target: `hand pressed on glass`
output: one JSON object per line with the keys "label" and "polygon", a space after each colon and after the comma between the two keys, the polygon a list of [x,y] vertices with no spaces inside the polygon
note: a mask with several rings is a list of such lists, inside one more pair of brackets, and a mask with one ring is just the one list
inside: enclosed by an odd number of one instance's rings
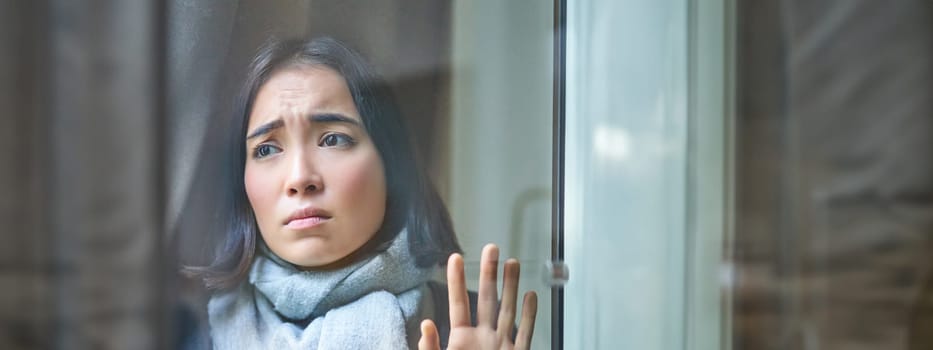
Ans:
{"label": "hand pressed on glass", "polygon": [[[529,349],[532,336],[537,308],[537,295],[532,290],[524,294],[523,301],[522,314],[516,336],[512,337],[516,311],[517,292],[520,273],[520,263],[514,259],[508,259],[503,266],[503,294],[501,304],[497,312],[497,274],[499,250],[493,243],[485,246],[482,253],[477,312],[477,325],[473,327],[470,321],[470,308],[465,282],[462,256],[453,253],[448,260],[447,271],[449,301],[450,331],[447,349]],[[419,350],[440,349],[438,330],[433,321],[428,319],[421,323],[422,336],[418,344]]]}

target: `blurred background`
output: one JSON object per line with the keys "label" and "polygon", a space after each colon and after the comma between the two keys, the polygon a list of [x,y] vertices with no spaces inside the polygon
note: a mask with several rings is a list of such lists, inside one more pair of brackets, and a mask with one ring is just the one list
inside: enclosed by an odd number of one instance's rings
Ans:
{"label": "blurred background", "polygon": [[[122,1],[0,0],[0,275],[0,349],[125,349],[200,348],[207,345],[187,336],[205,330],[206,293],[198,283],[178,276],[181,265],[206,263],[217,240],[216,184],[221,132],[230,122],[233,96],[255,49],[268,37],[334,36],[360,51],[392,84],[425,164],[449,208],[466,255],[468,277],[475,289],[480,248],[491,241],[523,262],[522,288],[538,291],[540,303],[534,349],[933,349],[933,94],[933,3],[925,0],[867,1],[602,0],[512,1],[356,0]],[[568,267],[570,280],[561,285],[548,266],[556,262]]]}

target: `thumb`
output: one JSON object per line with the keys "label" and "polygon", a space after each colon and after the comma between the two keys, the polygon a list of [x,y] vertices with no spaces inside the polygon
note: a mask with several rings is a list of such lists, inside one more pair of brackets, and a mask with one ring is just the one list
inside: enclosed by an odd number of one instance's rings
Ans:
{"label": "thumb", "polygon": [[420,325],[421,331],[421,338],[418,343],[418,350],[440,350],[439,336],[435,325],[433,321],[429,319],[425,319]]}

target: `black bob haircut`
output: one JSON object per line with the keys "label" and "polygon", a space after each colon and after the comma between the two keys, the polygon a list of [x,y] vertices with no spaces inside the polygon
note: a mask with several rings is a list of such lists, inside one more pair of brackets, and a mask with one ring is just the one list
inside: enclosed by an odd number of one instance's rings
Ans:
{"label": "black bob haircut", "polygon": [[254,214],[246,195],[243,176],[247,154],[244,142],[246,135],[249,116],[259,89],[277,72],[298,67],[322,67],[334,70],[344,78],[366,131],[374,142],[384,166],[387,186],[386,210],[382,225],[372,238],[356,251],[338,261],[337,265],[354,261],[384,250],[403,228],[408,230],[410,250],[418,265],[423,267],[444,264],[450,254],[461,251],[455,235],[447,209],[414,153],[414,148],[400,111],[389,86],[359,54],[333,38],[322,37],[309,40],[280,40],[272,38],[260,47],[249,67],[233,110],[233,124],[224,141],[221,180],[223,198],[219,206],[223,243],[215,253],[213,262],[209,266],[185,268],[186,274],[202,279],[209,290],[221,290],[235,287],[247,276],[261,238]]}

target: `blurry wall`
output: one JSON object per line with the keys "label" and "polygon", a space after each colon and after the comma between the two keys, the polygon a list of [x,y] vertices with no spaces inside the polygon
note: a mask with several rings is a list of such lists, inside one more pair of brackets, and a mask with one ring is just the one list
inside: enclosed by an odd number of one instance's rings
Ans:
{"label": "blurry wall", "polygon": [[47,133],[47,118],[41,116],[40,89],[47,88],[46,73],[41,73],[39,64],[49,48],[41,41],[47,33],[43,23],[29,21],[45,10],[36,2],[17,2],[5,1],[0,3],[0,83],[0,107],[4,111],[0,121],[0,146],[6,150],[18,150],[0,152],[0,209],[0,238],[3,242],[0,246],[0,348],[18,348],[31,345],[47,347],[51,345],[47,333],[52,330],[52,303],[54,289],[50,287],[56,274],[51,267],[52,250],[48,243],[52,240],[51,231],[38,214],[48,206],[42,195],[49,181],[42,170],[49,165],[44,156],[49,153],[49,146],[30,135]]}
{"label": "blurry wall", "polygon": [[163,120],[160,30],[164,13],[157,1],[116,2],[51,1],[3,1],[0,6],[0,107],[4,111],[0,124],[0,137],[4,150],[0,159],[0,242],[0,349],[41,348],[164,348],[162,301],[164,297],[160,270],[163,194],[161,170]]}
{"label": "blurry wall", "polygon": [[933,7],[929,1],[850,1],[822,2],[786,0],[774,2],[739,2],[739,103],[737,116],[738,192],[735,261],[739,268],[735,294],[734,349],[930,349],[933,328],[911,328],[924,318],[929,326],[930,307],[918,308],[923,283],[933,277],[930,255],[933,232]]}

